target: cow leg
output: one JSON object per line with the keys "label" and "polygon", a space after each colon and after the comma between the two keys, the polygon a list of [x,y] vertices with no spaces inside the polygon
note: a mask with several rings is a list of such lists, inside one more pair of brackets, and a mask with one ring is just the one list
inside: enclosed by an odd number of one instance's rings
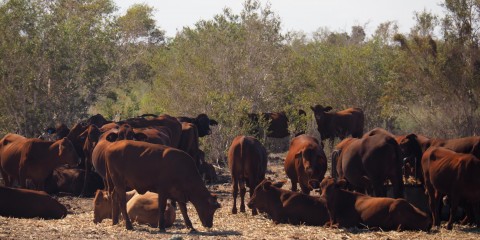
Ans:
{"label": "cow leg", "polygon": [[244,199],[246,194],[246,190],[245,181],[243,178],[239,180],[240,194],[241,201],[240,206],[240,212],[244,212],[246,211],[245,206]]}
{"label": "cow leg", "polygon": [[81,193],[79,197],[85,197],[86,193],[87,186],[88,182],[87,180],[88,176],[89,165],[88,162],[89,162],[88,158],[84,158],[86,159],[85,165],[84,180],[83,187]]}
{"label": "cow leg", "polygon": [[2,171],[4,170],[0,168],[0,172],[4,181],[4,183],[6,187],[11,187],[11,185],[10,176],[4,171]]}
{"label": "cow leg", "polygon": [[238,182],[237,178],[233,177],[232,176],[233,188],[232,192],[233,196],[233,201],[232,214],[236,214],[237,212],[236,201],[238,194]]}
{"label": "cow leg", "polygon": [[120,210],[125,220],[126,228],[128,230],[132,230],[133,228],[131,221],[127,213],[126,204],[126,191],[124,187],[118,188],[116,186],[115,191],[116,189],[116,193],[115,195],[117,199],[118,207]]}
{"label": "cow leg", "polygon": [[186,203],[182,202],[178,202],[179,207],[181,211],[182,215],[184,219],[185,225],[189,228],[191,232],[196,232],[196,231],[193,227],[192,223],[189,218],[187,212],[187,210]]}
{"label": "cow leg", "polygon": [[24,169],[22,168],[20,168],[19,173],[19,184],[21,188],[26,189],[26,174]]}
{"label": "cow leg", "polygon": [[291,178],[291,191],[296,192],[297,190],[297,182],[298,182],[295,178]]}
{"label": "cow leg", "polygon": [[434,190],[433,186],[428,182],[426,182],[425,185],[428,197],[429,205],[431,212],[433,223],[434,226],[440,226],[440,221],[441,223],[440,216],[438,206],[437,206],[440,202],[436,200],[437,198],[438,193]]}
{"label": "cow leg", "polygon": [[161,232],[166,232],[165,225],[165,211],[167,203],[167,198],[165,198],[163,194],[161,196],[160,193],[158,199],[159,213],[158,224],[160,233]]}
{"label": "cow leg", "polygon": [[433,216],[433,218],[435,226],[436,226],[440,227],[441,223],[441,195],[435,189],[432,195],[433,197],[432,201],[433,201],[431,208]]}
{"label": "cow leg", "polygon": [[[254,187],[251,187],[250,185],[249,190],[250,198],[251,200],[254,193]],[[257,214],[257,210],[256,208],[252,208],[252,215],[257,215],[258,213]]]}
{"label": "cow leg", "polygon": [[305,195],[309,195],[310,191],[311,190],[307,187],[309,186],[305,186],[301,184],[300,186],[302,193],[307,194]]}
{"label": "cow leg", "polygon": [[373,187],[374,196],[377,197],[386,197],[386,190],[384,184],[383,186],[383,181],[377,179],[373,179],[372,181]]}
{"label": "cow leg", "polygon": [[449,220],[447,224],[447,229],[450,230],[453,228],[453,223],[455,216],[457,212],[459,201],[459,197],[456,196],[459,196],[455,194],[451,194],[450,197],[450,213]]}
{"label": "cow leg", "polygon": [[117,192],[115,187],[114,186],[112,191],[109,190],[110,195],[110,199],[112,208],[112,225],[114,225],[118,224],[119,220],[119,211],[120,213],[119,205],[116,192]]}

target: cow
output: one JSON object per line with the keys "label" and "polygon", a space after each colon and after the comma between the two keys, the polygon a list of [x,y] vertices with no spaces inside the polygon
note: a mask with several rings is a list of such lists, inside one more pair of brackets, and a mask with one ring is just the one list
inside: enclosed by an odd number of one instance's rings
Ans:
{"label": "cow", "polygon": [[182,129],[181,123],[176,118],[166,114],[164,114],[154,118],[148,118],[141,117],[133,118],[118,122],[119,125],[124,124],[128,124],[134,128],[145,128],[163,126],[169,129],[169,131],[165,131],[165,133],[169,134],[170,146],[178,148],[180,141]]}
{"label": "cow", "polygon": [[4,171],[4,167],[2,166],[3,162],[1,159],[2,159],[2,155],[3,149],[7,148],[8,145],[16,141],[20,140],[25,140],[26,138],[22,136],[17,134],[10,133],[6,135],[0,140],[0,172],[4,181],[5,185],[10,187],[12,186],[15,179],[11,179],[11,177]]}
{"label": "cow", "polygon": [[218,179],[214,166],[212,164],[205,161],[205,153],[201,150],[199,150],[198,154],[199,162],[200,160],[200,165],[198,166],[198,170],[201,176],[205,183],[213,183],[217,181]]}
{"label": "cow", "polygon": [[298,182],[303,193],[309,194],[312,189],[318,186],[312,186],[308,183],[312,180],[317,180],[319,183],[323,178],[327,169],[327,159],[322,145],[318,140],[311,136],[303,134],[305,135],[300,135],[292,139],[284,164],[286,174],[290,179],[292,184],[291,191],[297,191],[297,184]]}
{"label": "cow", "polygon": [[365,227],[373,228],[377,227],[386,230],[415,230],[430,231],[432,222],[428,215],[412,205],[404,199],[400,199],[372,197],[356,192],[352,192],[341,189],[346,182],[343,178],[337,181],[330,177],[326,177],[320,184],[321,190],[321,197],[325,199],[327,208],[330,216],[330,221],[331,227],[336,226],[342,228],[361,227]]}
{"label": "cow", "polygon": [[[472,154],[466,153],[458,153],[443,147],[429,147],[422,156],[421,163],[423,172],[425,188],[428,194],[430,208],[432,212],[433,221],[435,226],[440,226],[440,220],[439,207],[443,196],[447,195],[450,203],[450,217],[447,225],[447,229],[452,229],[453,225],[453,219],[459,203],[462,199],[472,204],[480,202],[480,179],[477,178],[480,173],[480,160]],[[474,204],[476,213],[478,210],[478,204]],[[477,218],[477,226],[479,226],[479,219]]]}
{"label": "cow", "polygon": [[324,202],[322,198],[307,195],[302,193],[285,190],[281,188],[285,182],[281,182],[273,183],[272,181],[265,179],[256,187],[253,195],[248,203],[248,207],[252,209],[257,209],[261,212],[267,213],[272,219],[275,224],[286,223],[297,225],[303,224],[315,226],[322,226],[329,222],[329,215]]}
{"label": "cow", "polygon": [[134,138],[140,141],[141,141],[169,146],[172,146],[170,138],[171,135],[170,128],[163,126],[154,126],[156,127],[139,128],[135,128],[133,129],[134,133]]}
{"label": "cow", "polygon": [[203,114],[199,114],[196,118],[181,116],[183,117],[177,117],[178,121],[183,122],[195,124],[197,126],[198,132],[199,137],[203,137],[211,134],[211,131],[210,126],[214,126],[218,125],[218,121],[209,118],[207,114],[201,113]]}
{"label": "cow", "polygon": [[129,140],[122,140],[113,143],[107,147],[105,154],[105,158],[107,169],[107,182],[109,191],[113,196],[112,222],[114,225],[118,223],[118,211],[120,210],[125,219],[126,227],[129,230],[133,228],[126,211],[126,202],[125,195],[127,184],[141,194],[147,191],[156,192],[159,196],[159,230],[165,232],[165,224],[164,213],[167,199],[178,202],[183,217],[186,225],[191,231],[195,231],[189,218],[187,212],[186,203],[189,201],[193,204],[199,216],[202,226],[210,228],[213,224],[213,216],[215,212],[220,206],[215,196],[210,194],[202,180],[195,165],[194,160],[186,153],[177,149],[161,145]]}
{"label": "cow", "polygon": [[[262,130],[262,122],[268,126],[266,136],[273,138],[283,138],[291,135],[290,134],[288,128],[288,119],[285,112],[269,112],[260,114],[254,113],[248,113],[248,120],[252,128],[250,132],[253,136],[260,137],[259,135]],[[260,118],[261,115],[261,120]]]}
{"label": "cow", "polygon": [[198,155],[200,150],[199,147],[199,136],[198,129],[196,125],[192,123],[182,122],[182,131],[180,141],[178,148],[179,149],[189,154],[195,161],[197,168],[200,166],[200,160]]}
{"label": "cow", "polygon": [[[236,201],[240,187],[240,197],[241,201],[240,206],[240,212],[245,212],[245,204],[244,200],[246,192],[245,184],[249,188],[250,196],[252,198],[255,187],[264,179],[267,167],[267,153],[264,147],[256,138],[249,136],[238,136],[234,138],[228,152],[228,165],[231,172],[233,201],[232,214],[236,214],[237,212]],[[254,207],[252,210],[252,215],[256,215],[257,211]]]}
{"label": "cow", "polygon": [[328,112],[333,109],[330,106],[324,107],[321,105],[316,105],[310,108],[314,113],[315,119],[317,123],[318,131],[320,133],[322,142],[326,139],[329,139],[331,147],[333,148],[333,144],[335,137],[343,139],[350,135],[355,138],[359,138],[363,136],[364,120],[364,114],[362,109],[358,108],[349,108],[341,111],[335,112]]}
{"label": "cow", "polygon": [[[129,217],[140,224],[146,224],[152,227],[158,227],[158,194],[150,192],[146,192],[144,195],[139,194],[134,190],[133,190],[126,193],[127,209],[127,213]],[[94,224],[101,223],[103,219],[112,218],[112,213],[111,200],[107,191],[99,190],[95,193],[94,204]],[[171,227],[175,221],[176,215],[174,206],[168,201],[165,211],[165,227]]]}
{"label": "cow", "polygon": [[[97,189],[104,189],[104,184],[102,179],[99,175],[94,172],[89,171],[87,175],[84,169],[71,168],[59,167],[54,170],[51,175],[46,178],[45,183],[45,191],[50,194],[56,194],[60,192],[72,194],[76,196],[84,196],[89,197],[94,196]],[[84,180],[88,182],[88,184],[84,184]],[[84,190],[84,185],[87,186]]]}
{"label": "cow", "polygon": [[[442,139],[428,138],[422,135],[412,133],[407,135],[403,138],[398,139],[400,140],[399,145],[405,157],[409,160],[408,163],[414,167],[415,175],[419,177],[419,179],[423,184],[423,171],[421,167],[421,161],[423,153],[430,147],[444,147],[459,153],[469,153],[474,155],[478,158],[480,158],[480,137],[470,137],[451,139]],[[412,161],[417,160],[414,162]]]}
{"label": "cow", "polygon": [[100,128],[106,124],[110,123],[113,121],[109,121],[104,118],[101,114],[96,114],[87,119],[85,122],[86,125],[95,125],[99,128]]}
{"label": "cow", "polygon": [[32,218],[55,219],[59,219],[64,218],[67,214],[67,208],[43,191],[39,191],[24,189],[16,189],[0,186],[0,216],[20,218]]}
{"label": "cow", "polygon": [[54,142],[33,138],[26,138],[11,142],[2,149],[0,160],[1,159],[2,172],[8,175],[10,187],[14,180],[17,179],[21,187],[26,188],[26,179],[31,179],[38,190],[44,190],[44,183],[49,174],[57,167],[64,164],[68,164],[72,166],[77,166],[79,163],[79,158],[71,142],[66,138]]}
{"label": "cow", "polygon": [[404,188],[402,170],[402,163],[400,149],[393,135],[385,130],[380,128],[376,128],[364,134],[361,139],[351,138],[347,138],[340,143],[335,147],[341,154],[337,154],[338,160],[332,155],[332,162],[337,161],[336,167],[339,178],[344,178],[352,185],[355,190],[362,192],[366,190],[368,194],[380,197],[386,196],[386,188],[383,183],[388,179],[392,183],[393,191],[393,196],[396,198],[402,197]]}

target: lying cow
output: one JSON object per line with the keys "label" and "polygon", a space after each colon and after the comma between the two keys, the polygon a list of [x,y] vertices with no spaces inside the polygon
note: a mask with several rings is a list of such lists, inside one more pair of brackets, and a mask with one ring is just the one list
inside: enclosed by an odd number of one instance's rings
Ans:
{"label": "lying cow", "polygon": [[[127,207],[127,213],[129,217],[140,224],[146,224],[152,227],[158,227],[158,211],[159,213],[158,204],[158,194],[150,192],[146,192],[144,195],[139,194],[134,190],[133,190],[126,193]],[[100,223],[103,219],[112,218],[112,214],[111,199],[107,191],[98,190],[94,199],[94,223]],[[165,227],[171,227],[176,219],[175,209],[170,202],[168,202],[164,213],[165,219]]]}
{"label": "lying cow", "polygon": [[[235,214],[237,213],[236,201],[239,189],[240,187],[240,197],[241,201],[240,206],[240,212],[245,212],[245,207],[244,200],[246,192],[245,184],[249,188],[250,192],[250,197],[252,197],[255,187],[264,179],[267,166],[267,153],[264,147],[256,138],[248,136],[237,136],[233,141],[228,152],[228,163],[231,174],[233,192],[233,202],[232,213]],[[255,208],[252,209],[252,214],[256,216],[257,212]]]}
{"label": "lying cow", "polygon": [[418,230],[429,231],[431,227],[431,220],[428,215],[412,205],[404,199],[382,198],[368,196],[360,193],[347,191],[340,188],[347,182],[343,179],[336,182],[332,177],[326,177],[320,184],[322,194],[321,196],[326,200],[326,204],[330,217],[331,226],[336,225],[341,228],[360,227],[377,227],[386,230]]}
{"label": "lying cow", "polygon": [[255,209],[259,209],[260,212],[264,212],[268,214],[276,224],[281,223],[286,223],[298,225],[303,224],[317,226],[324,226],[329,220],[329,216],[324,201],[317,197],[307,195],[302,193],[294,192],[282,189],[281,188],[285,182],[281,182],[273,183],[269,180],[263,180],[255,189],[254,194],[251,198],[248,204],[249,208]]}
{"label": "lying cow", "polygon": [[292,183],[291,191],[297,191],[297,183],[299,183],[303,193],[308,194],[313,188],[317,188],[319,186],[310,186],[309,181],[312,180],[317,180],[319,183],[323,178],[327,169],[327,159],[323,149],[323,147],[319,141],[313,137],[306,135],[299,135],[292,140],[290,146],[284,165],[285,171]]}
{"label": "lying cow", "polygon": [[0,216],[20,218],[37,218],[35,217],[46,219],[59,219],[64,218],[67,214],[67,208],[44,192],[24,189],[14,189],[0,186]]}
{"label": "lying cow", "polygon": [[[61,192],[70,193],[76,196],[82,195],[86,197],[90,197],[94,195],[97,189],[103,189],[104,187],[103,179],[96,173],[90,171],[87,173],[82,169],[78,169],[74,168],[72,169],[61,167],[54,170],[50,176],[46,178],[45,185],[45,191],[50,194],[55,194]],[[84,189],[84,181],[88,182],[87,188]]]}
{"label": "lying cow", "polygon": [[[447,229],[452,229],[454,217],[461,199],[471,203],[478,203],[480,200],[480,182],[478,177],[480,174],[480,160],[472,154],[457,153],[446,148],[438,147],[430,147],[423,155],[421,162],[424,173],[425,186],[429,197],[430,207],[435,226],[440,226],[441,219],[440,218],[439,207],[443,196],[447,194],[450,204],[450,217],[447,225]],[[479,222],[477,217],[477,227]]]}

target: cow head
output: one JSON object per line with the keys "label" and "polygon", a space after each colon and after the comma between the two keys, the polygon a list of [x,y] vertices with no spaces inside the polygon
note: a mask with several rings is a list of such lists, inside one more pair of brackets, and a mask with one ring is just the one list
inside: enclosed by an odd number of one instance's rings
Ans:
{"label": "cow head", "polygon": [[61,163],[65,163],[73,167],[77,167],[80,163],[80,159],[72,143],[69,139],[65,137],[65,138],[62,139],[57,141],[58,143],[59,149],[58,154]]}
{"label": "cow head", "polygon": [[430,146],[429,141],[425,140],[424,137],[411,133],[400,140],[399,145],[400,149],[402,153],[402,157],[404,158],[404,165],[413,166],[415,173],[417,177],[422,178],[423,172],[421,165],[421,159],[424,151]]}
{"label": "cow head", "polygon": [[[317,180],[317,183],[322,180],[325,174],[327,166],[326,158],[325,154],[321,150],[314,147],[307,147],[296,153],[295,158],[297,161],[301,162],[309,181],[312,180]],[[312,189],[318,188],[318,184],[314,184],[314,186],[308,186]],[[311,182],[314,183],[316,182]]]}
{"label": "cow head", "polygon": [[283,181],[274,183],[268,179],[264,179],[260,184],[258,184],[254,191],[254,193],[247,205],[250,209],[257,209],[261,212],[266,212],[274,206],[281,205],[280,198],[278,191],[278,188],[281,188],[287,181]]}
{"label": "cow head", "polygon": [[215,195],[210,194],[207,198],[206,204],[203,205],[205,206],[196,207],[196,209],[198,213],[203,226],[209,228],[213,227],[213,220],[214,214],[217,209],[221,207],[217,200],[217,196]]}
{"label": "cow head", "polygon": [[[329,106],[325,107],[321,106],[323,105],[316,105],[312,107],[310,107],[313,112],[314,112],[314,116],[316,121],[318,130],[321,135],[322,139],[324,139],[332,137],[335,135],[335,129],[326,129],[328,128],[327,123],[327,112],[328,112],[333,108]],[[332,131],[334,132],[329,132]]]}
{"label": "cow head", "polygon": [[197,126],[199,137],[203,137],[211,134],[211,131],[210,126],[217,125],[218,123],[214,120],[210,119],[206,114],[200,114],[195,118],[193,123]]}
{"label": "cow head", "polygon": [[345,187],[346,183],[347,183],[345,179],[335,180],[334,178],[330,177],[326,177],[321,181],[320,185],[321,191],[321,198],[325,199],[326,200],[328,205],[331,206],[334,204],[337,198],[337,194],[339,193],[341,189]]}
{"label": "cow head", "polygon": [[94,200],[94,223],[96,224],[102,222],[102,220],[108,218],[112,218],[112,210],[110,198],[107,191],[101,190],[97,190]]}
{"label": "cow head", "polygon": [[93,124],[100,128],[101,127],[106,124],[111,122],[112,121],[107,121],[101,114],[97,114],[92,116],[87,120],[86,119],[86,123],[89,125]]}

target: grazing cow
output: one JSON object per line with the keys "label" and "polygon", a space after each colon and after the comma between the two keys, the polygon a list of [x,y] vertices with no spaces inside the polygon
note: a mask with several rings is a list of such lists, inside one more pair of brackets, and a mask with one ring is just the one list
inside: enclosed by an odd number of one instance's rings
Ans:
{"label": "grazing cow", "polygon": [[[360,139],[348,139],[344,140],[336,147],[340,153],[338,156],[337,171],[339,178],[344,178],[352,185],[355,190],[362,192],[366,189],[369,194],[372,194],[372,189],[375,196],[380,197],[386,196],[386,188],[384,184],[387,179],[392,183],[394,197],[398,198],[403,196],[403,190],[404,186],[402,172],[402,161],[399,147],[393,135],[382,129],[378,128],[368,132]],[[335,161],[334,157],[331,158]]]}
{"label": "grazing cow", "polygon": [[319,183],[323,178],[327,169],[327,159],[323,149],[323,147],[319,141],[313,137],[306,135],[299,135],[291,141],[289,150],[284,163],[285,172],[290,179],[292,184],[291,191],[297,191],[297,184],[298,182],[303,193],[308,194],[313,188],[317,188],[319,186],[311,186],[309,182],[316,179]]}
{"label": "grazing cow", "polygon": [[[245,184],[249,188],[250,196],[252,198],[255,187],[264,179],[267,166],[267,153],[263,145],[258,140],[253,137],[247,136],[237,136],[233,141],[228,152],[228,163],[231,174],[233,191],[233,204],[232,213],[235,214],[237,213],[236,201],[238,193],[238,189],[240,188],[240,196],[241,200],[240,207],[240,212],[245,212],[245,206],[244,199],[246,192]],[[252,214],[256,216],[257,212],[255,208],[252,209]]]}
{"label": "grazing cow", "polygon": [[[83,196],[90,197],[94,195],[97,189],[104,189],[104,184],[102,178],[97,174],[91,171],[86,174],[85,170],[73,168],[74,169],[63,168],[65,167],[59,167],[54,170],[50,176],[46,178],[45,185],[45,191],[50,194],[56,194],[60,192],[70,193],[76,196]],[[84,184],[84,180],[88,182],[88,184]],[[87,186],[84,190],[84,185]]]}
{"label": "grazing cow", "polygon": [[32,218],[55,219],[59,219],[64,218],[67,214],[67,208],[44,192],[24,189],[16,189],[0,186],[0,216],[20,218]]}
{"label": "grazing cow", "polygon": [[183,116],[181,117],[176,118],[181,122],[191,123],[196,125],[198,130],[198,135],[199,137],[203,137],[211,134],[211,131],[210,126],[213,126],[218,125],[218,122],[214,120],[209,118],[208,115],[201,113],[203,114],[199,114],[196,118],[186,117]]}
{"label": "grazing cow", "polygon": [[265,179],[256,187],[253,195],[248,204],[249,208],[255,209],[259,209],[260,212],[265,212],[271,217],[275,224],[282,223],[287,223],[297,225],[303,224],[315,226],[324,226],[329,220],[329,216],[324,202],[321,198],[307,195],[302,193],[294,192],[282,189],[281,188],[285,182],[272,183],[271,181]]}
{"label": "grazing cow", "polygon": [[[158,194],[150,192],[146,192],[144,195],[139,194],[134,190],[133,190],[126,193],[127,211],[128,216],[135,221],[141,224],[146,224],[152,227],[158,227]],[[98,190],[94,199],[94,224],[101,223],[103,219],[112,218],[112,213],[111,200],[107,191]],[[175,207],[168,201],[165,211],[165,227],[171,227],[176,219]]]}
{"label": "grazing cow", "polygon": [[428,215],[412,205],[404,199],[400,199],[372,197],[356,192],[352,192],[340,189],[346,182],[342,179],[337,182],[332,178],[326,177],[320,184],[322,193],[321,197],[325,199],[327,208],[330,216],[330,222],[332,226],[335,225],[342,228],[359,227],[378,227],[384,230],[418,230],[429,231],[431,227],[431,220]]}
{"label": "grazing cow", "polygon": [[113,203],[112,216],[114,225],[118,223],[118,211],[120,210],[125,219],[127,229],[133,229],[132,224],[126,212],[126,203],[125,194],[127,185],[135,189],[141,194],[150,191],[158,193],[159,197],[159,227],[160,231],[165,231],[165,224],[164,213],[167,199],[178,202],[181,211],[186,225],[191,231],[195,231],[189,218],[187,212],[186,204],[189,200],[194,206],[204,227],[212,228],[214,211],[220,207],[215,196],[211,195],[204,184],[198,172],[193,159],[186,153],[177,149],[160,145],[143,142],[127,140],[123,140],[115,142],[108,146],[105,152],[105,157],[107,169],[107,177],[108,189],[113,192]]}
{"label": "grazing cow", "polygon": [[21,187],[26,188],[26,179],[31,179],[35,185],[39,190],[43,190],[45,180],[55,168],[64,164],[68,164],[72,166],[77,166],[79,163],[79,158],[71,142],[66,138],[54,142],[33,138],[25,138],[13,142],[7,145],[2,149],[1,158],[2,173],[6,173],[9,177],[10,186],[15,178],[18,180]]}
{"label": "grazing cow", "polygon": [[337,112],[328,112],[333,108],[329,106],[325,107],[321,105],[316,105],[311,108],[314,113],[318,128],[322,141],[326,139],[330,139],[330,144],[333,148],[333,142],[335,137],[340,137],[338,138],[343,139],[349,135],[355,138],[359,138],[363,135],[364,121],[364,114],[361,108],[350,108]]}
{"label": "grazing cow", "polygon": [[288,130],[288,119],[285,112],[274,112],[270,113],[261,113],[261,120],[259,114],[253,113],[249,113],[248,116],[249,121],[252,126],[251,134],[260,138],[259,134],[262,130],[261,129],[260,122],[264,122],[268,125],[267,132],[266,136],[273,138],[283,138],[291,135]]}
{"label": "grazing cow", "polygon": [[[429,203],[435,226],[440,226],[440,220],[439,207],[443,196],[447,195],[450,202],[450,217],[447,225],[447,229],[452,229],[453,225],[453,220],[459,203],[462,199],[470,203],[478,203],[480,200],[480,180],[478,177],[480,174],[480,160],[472,154],[458,153],[446,148],[440,147],[430,147],[423,155],[421,163],[424,174],[425,187],[429,197]],[[477,217],[477,226],[480,226]],[[478,205],[474,204],[477,209],[478,211]]]}

